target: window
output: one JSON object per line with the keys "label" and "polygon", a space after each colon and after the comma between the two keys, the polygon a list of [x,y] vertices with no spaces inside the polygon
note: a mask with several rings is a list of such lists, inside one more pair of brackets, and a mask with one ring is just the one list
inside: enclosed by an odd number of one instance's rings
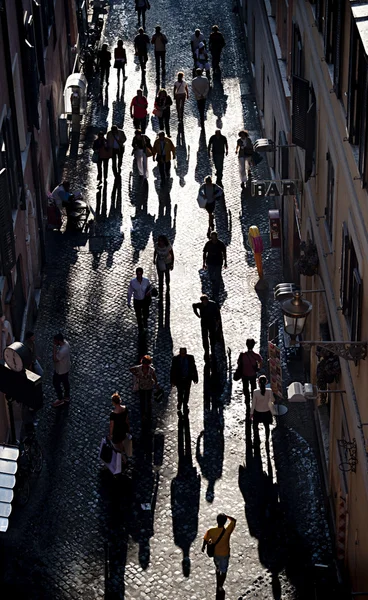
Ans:
{"label": "window", "polygon": [[6,169],[7,187],[11,204],[11,209],[16,209],[21,201],[22,187],[21,166],[17,157],[17,151],[15,143],[15,137],[17,134],[15,131],[10,111],[4,120],[0,134],[0,169]]}
{"label": "window", "polygon": [[14,234],[13,231],[13,223],[11,211],[11,200],[8,185],[8,178],[7,169],[3,168],[0,168],[0,271],[3,276],[7,276],[15,264],[16,260]]}
{"label": "window", "polygon": [[42,23],[42,13],[40,4],[35,0],[33,0],[33,14],[34,36],[36,50],[37,64],[40,81],[45,85],[45,76],[44,53],[43,26]]}
{"label": "window", "polygon": [[327,183],[326,206],[325,210],[326,220],[326,224],[329,236],[332,242],[333,235],[334,206],[335,180],[334,166],[329,152],[328,151],[326,157],[328,162],[327,171]]}
{"label": "window", "polygon": [[34,40],[33,18],[26,15],[25,36],[24,46],[25,54],[25,66],[26,64],[24,75],[25,87],[27,90],[27,113],[29,124],[39,130],[39,115],[38,110],[40,81],[37,63],[37,58]]}
{"label": "window", "polygon": [[363,292],[363,283],[359,271],[359,267],[354,245],[349,235],[346,223],[344,223],[342,230],[341,276],[340,283],[340,296],[342,311],[347,321],[350,331],[350,339],[353,341],[360,341],[361,331],[362,302]]}
{"label": "window", "polygon": [[306,80],[298,76],[294,75],[293,77],[292,90],[292,143],[305,149],[307,142],[307,114],[309,107],[309,81]]}
{"label": "window", "polygon": [[286,61],[288,58],[288,8],[286,0],[278,0],[276,8],[276,30],[280,45],[282,59]]}
{"label": "window", "polygon": [[292,31],[292,53],[291,74],[299,77],[303,77],[303,62],[302,41],[300,31],[298,25],[293,22]]}
{"label": "window", "polygon": [[317,120],[316,99],[313,87],[311,85],[310,90],[310,102],[306,117],[306,137],[305,170],[305,175],[304,179],[306,183],[313,174],[316,159],[316,142]]}
{"label": "window", "polygon": [[359,149],[358,159],[359,171],[362,177],[362,181],[364,188],[367,184],[368,180],[368,127],[367,123],[368,115],[368,103],[367,99],[368,83],[368,64],[363,45],[357,29],[356,23],[352,20],[351,30],[348,89],[347,122],[350,144],[358,145]]}

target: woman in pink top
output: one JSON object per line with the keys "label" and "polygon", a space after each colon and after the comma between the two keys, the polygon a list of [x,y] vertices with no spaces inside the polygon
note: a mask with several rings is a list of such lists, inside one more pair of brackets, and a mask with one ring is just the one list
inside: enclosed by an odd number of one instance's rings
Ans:
{"label": "woman in pink top", "polygon": [[247,351],[240,353],[238,360],[238,367],[239,367],[243,384],[243,393],[244,391],[246,405],[249,406],[251,397],[249,391],[249,385],[250,383],[251,393],[256,389],[256,383],[257,371],[261,368],[263,361],[262,357],[258,353],[254,353],[253,349],[256,343],[254,339],[247,339],[246,341]]}
{"label": "woman in pink top", "polygon": [[267,379],[265,375],[261,375],[258,380],[259,387],[253,391],[251,411],[251,418],[253,422],[254,444],[260,444],[258,426],[261,422],[265,427],[266,439],[266,445],[269,445],[270,426],[272,423],[273,419],[270,407],[274,399],[272,390],[266,387]]}

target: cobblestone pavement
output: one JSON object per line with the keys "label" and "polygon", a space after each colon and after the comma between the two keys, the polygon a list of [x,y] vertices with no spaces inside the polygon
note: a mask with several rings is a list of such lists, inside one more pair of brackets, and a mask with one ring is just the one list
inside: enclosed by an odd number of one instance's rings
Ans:
{"label": "cobblestone pavement", "polygon": [[[80,140],[66,157],[65,172],[74,187],[89,197],[97,212],[96,225],[89,234],[50,233],[48,258],[36,331],[45,368],[45,403],[38,430],[46,461],[41,477],[33,485],[31,502],[23,509],[15,510],[8,533],[2,537],[1,564],[5,570],[3,579],[7,596],[30,599],[92,599],[104,597],[104,541],[110,542],[110,579],[107,598],[203,600],[216,597],[213,564],[200,550],[202,536],[220,510],[237,517],[238,523],[232,538],[232,554],[226,589],[227,598],[311,598],[302,567],[315,559],[329,558],[329,540],[318,483],[317,462],[309,445],[294,429],[276,427],[271,455],[253,453],[240,385],[232,383],[233,367],[248,335],[257,338],[266,357],[267,326],[278,314],[272,299],[272,287],[282,279],[279,251],[269,249],[267,214],[274,201],[254,199],[240,190],[235,147],[237,132],[245,124],[253,139],[261,136],[241,30],[230,2],[154,1],[148,15],[148,32],[159,22],[169,39],[166,84],[171,91],[176,71],[182,68],[191,81],[190,33],[199,25],[208,37],[211,24],[219,22],[226,39],[221,80],[214,80],[208,105],[205,134],[201,134],[193,97],[185,107],[185,139],[177,140],[176,110],[172,110],[172,135],[178,146],[178,161],[167,190],[160,190],[157,168],[151,169],[147,190],[140,182],[129,151],[133,130],[128,106],[140,82],[140,74],[133,60],[132,42],[128,40],[128,77],[123,90],[118,89],[114,70],[99,102],[90,101]],[[228,248],[228,268],[224,273],[222,315],[226,355],[215,386],[217,399],[213,406],[207,403],[208,376],[204,371],[199,323],[190,306],[208,286],[207,276],[201,271],[203,245],[206,240],[207,218],[196,202],[198,185],[212,168],[205,149],[208,138],[221,124],[231,147],[224,169],[225,204],[219,205],[216,215],[217,231]],[[176,262],[172,277],[170,300],[165,299],[163,311],[153,302],[146,345],[168,397],[154,408],[155,441],[154,464],[144,460],[139,443],[139,416],[128,367],[136,362],[139,351],[134,313],[126,308],[127,283],[139,263],[154,281],[153,238],[164,232],[174,243]],[[137,468],[132,477],[115,479],[102,469],[98,457],[99,442],[107,430],[111,393],[119,389],[130,410]],[[92,141],[97,130],[113,123],[123,126],[128,138],[121,183],[110,174],[103,191],[96,190],[96,169],[90,162]],[[169,371],[172,354],[182,345],[195,355],[201,380],[191,393],[189,423],[178,422],[175,394],[170,392]],[[73,361],[71,405],[55,410],[50,405],[53,398],[51,352],[52,335],[62,329],[72,345]],[[136,31],[134,10],[115,0],[109,10],[104,38],[112,48],[119,36],[131,41]],[[256,293],[254,286],[258,280],[252,255],[246,245],[248,227],[257,224],[265,239],[264,267],[269,289]],[[152,111],[155,89],[155,74],[152,54],[146,71],[148,100]],[[264,161],[255,170],[255,178],[269,175]],[[275,455],[282,505],[277,504]],[[141,503],[151,503],[151,511],[142,511]],[[287,452],[294,451],[291,467]],[[147,134],[154,138],[150,123]]]}

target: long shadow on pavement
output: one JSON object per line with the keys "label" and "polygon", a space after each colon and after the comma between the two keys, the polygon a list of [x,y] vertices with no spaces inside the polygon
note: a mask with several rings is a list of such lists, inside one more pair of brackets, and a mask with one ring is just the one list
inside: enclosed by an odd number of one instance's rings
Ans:
{"label": "long shadow on pavement", "polygon": [[196,538],[198,529],[198,519],[200,495],[201,478],[192,462],[190,429],[189,418],[186,413],[183,417],[180,413],[178,420],[178,469],[176,477],[171,481],[171,508],[172,512],[174,543],[181,548],[183,553],[182,568],[185,577],[189,577],[191,565],[189,556],[190,546]]}

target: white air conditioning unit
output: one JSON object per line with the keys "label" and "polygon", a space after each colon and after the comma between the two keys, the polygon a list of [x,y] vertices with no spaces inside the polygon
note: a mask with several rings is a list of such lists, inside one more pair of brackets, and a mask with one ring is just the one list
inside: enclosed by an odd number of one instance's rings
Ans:
{"label": "white air conditioning unit", "polygon": [[308,399],[315,399],[316,395],[315,390],[313,384],[307,383],[303,385],[299,382],[293,382],[287,387],[288,400],[291,402],[304,402]]}

